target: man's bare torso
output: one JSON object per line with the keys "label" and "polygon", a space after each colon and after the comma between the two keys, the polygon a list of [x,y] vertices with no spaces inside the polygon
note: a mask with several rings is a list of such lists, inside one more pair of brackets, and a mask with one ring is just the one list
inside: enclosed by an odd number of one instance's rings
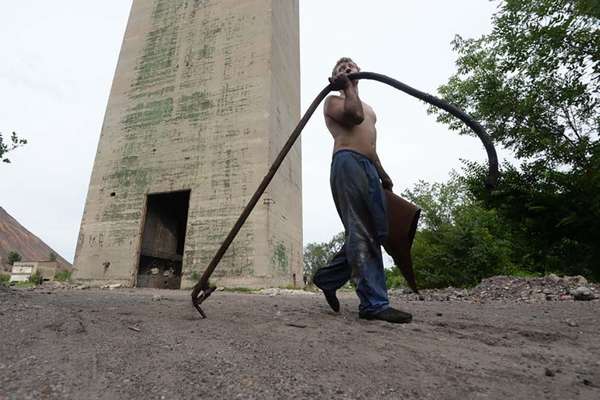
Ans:
{"label": "man's bare torso", "polygon": [[[325,115],[326,125],[334,139],[334,152],[344,149],[354,150],[366,156],[374,162],[377,158],[376,147],[377,132],[375,126],[376,120],[376,116],[373,110],[368,104],[361,101],[364,113],[364,119],[361,124],[350,126],[343,125],[337,121]],[[329,101],[336,101],[343,102],[345,97],[339,96],[330,96]]]}

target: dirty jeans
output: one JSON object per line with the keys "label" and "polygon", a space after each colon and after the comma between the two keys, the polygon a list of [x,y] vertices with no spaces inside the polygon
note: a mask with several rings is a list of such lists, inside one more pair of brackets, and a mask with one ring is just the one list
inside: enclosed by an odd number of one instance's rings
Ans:
{"label": "dirty jeans", "polygon": [[351,278],[355,284],[356,292],[360,300],[359,313],[377,313],[389,307],[389,303],[382,258],[381,246],[388,233],[385,198],[377,171],[371,161],[362,154],[349,150],[340,150],[334,154],[331,167],[330,184],[336,208],[345,228],[345,243],[328,264],[317,271],[312,279],[315,285],[325,291],[337,290]]}

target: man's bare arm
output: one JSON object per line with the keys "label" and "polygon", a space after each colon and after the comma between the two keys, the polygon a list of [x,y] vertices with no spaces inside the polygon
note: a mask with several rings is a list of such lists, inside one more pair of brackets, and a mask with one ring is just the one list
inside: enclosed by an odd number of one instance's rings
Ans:
{"label": "man's bare arm", "polygon": [[331,79],[331,81],[334,87],[344,91],[344,98],[333,96],[328,97],[325,104],[325,115],[346,126],[352,126],[361,124],[364,119],[364,113],[361,100],[358,95],[356,85],[349,80],[345,74],[341,74],[336,77]]}
{"label": "man's bare arm", "polygon": [[389,176],[383,168],[377,154],[375,154],[375,156],[374,165],[381,179],[383,188],[392,191],[393,185],[391,178]]}

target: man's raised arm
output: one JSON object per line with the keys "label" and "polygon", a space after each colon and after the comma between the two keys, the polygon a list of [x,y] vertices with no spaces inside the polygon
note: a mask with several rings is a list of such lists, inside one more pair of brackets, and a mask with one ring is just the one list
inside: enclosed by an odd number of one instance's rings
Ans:
{"label": "man's raised arm", "polygon": [[324,108],[326,116],[345,126],[352,126],[361,124],[364,119],[364,114],[361,100],[358,96],[356,84],[350,81],[346,74],[340,74],[334,78],[329,78],[334,90],[342,90],[344,93],[344,98],[333,96],[329,96],[326,101]]}

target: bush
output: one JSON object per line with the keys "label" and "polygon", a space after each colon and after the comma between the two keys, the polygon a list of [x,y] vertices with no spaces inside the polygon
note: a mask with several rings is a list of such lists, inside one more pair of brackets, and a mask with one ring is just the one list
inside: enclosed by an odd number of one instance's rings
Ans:
{"label": "bush", "polygon": [[395,266],[389,269],[385,269],[386,283],[387,288],[394,288],[407,287],[406,281],[401,274],[400,270]]}
{"label": "bush", "polygon": [[8,284],[10,280],[11,275],[6,273],[0,272],[0,285],[8,285]]}
{"label": "bush", "polygon": [[419,182],[412,190],[405,191],[404,195],[422,208],[422,225],[415,237],[412,250],[413,262],[417,283],[420,288],[461,287],[477,285],[483,278],[495,275],[508,274],[515,269],[511,261],[511,236],[506,226],[500,219],[494,209],[486,209],[469,195],[462,179],[453,174],[449,182],[443,184]]}
{"label": "bush", "polygon": [[510,274],[514,269],[511,260],[511,243],[505,236],[495,211],[487,210],[476,204],[464,204],[455,211],[455,221],[441,226],[434,230],[425,229],[417,233],[413,247],[413,258],[416,277],[419,287],[424,288],[434,288],[451,286],[458,287],[472,286],[477,284],[484,278],[496,275],[503,275]]}
{"label": "bush", "polygon": [[40,272],[36,272],[30,276],[29,281],[29,282],[34,284],[35,285],[39,285],[43,282],[43,278],[41,274],[38,273]]}
{"label": "bush", "polygon": [[17,252],[13,251],[10,251],[7,256],[8,262],[9,265],[13,265],[16,262],[20,262],[22,259],[21,255]]}
{"label": "bush", "polygon": [[193,281],[198,282],[200,280],[200,276],[198,272],[196,271],[192,271],[191,276],[190,274],[190,279]]}
{"label": "bush", "polygon": [[72,272],[73,271],[59,271],[55,274],[54,278],[56,281],[63,282],[67,282],[71,280]]}

